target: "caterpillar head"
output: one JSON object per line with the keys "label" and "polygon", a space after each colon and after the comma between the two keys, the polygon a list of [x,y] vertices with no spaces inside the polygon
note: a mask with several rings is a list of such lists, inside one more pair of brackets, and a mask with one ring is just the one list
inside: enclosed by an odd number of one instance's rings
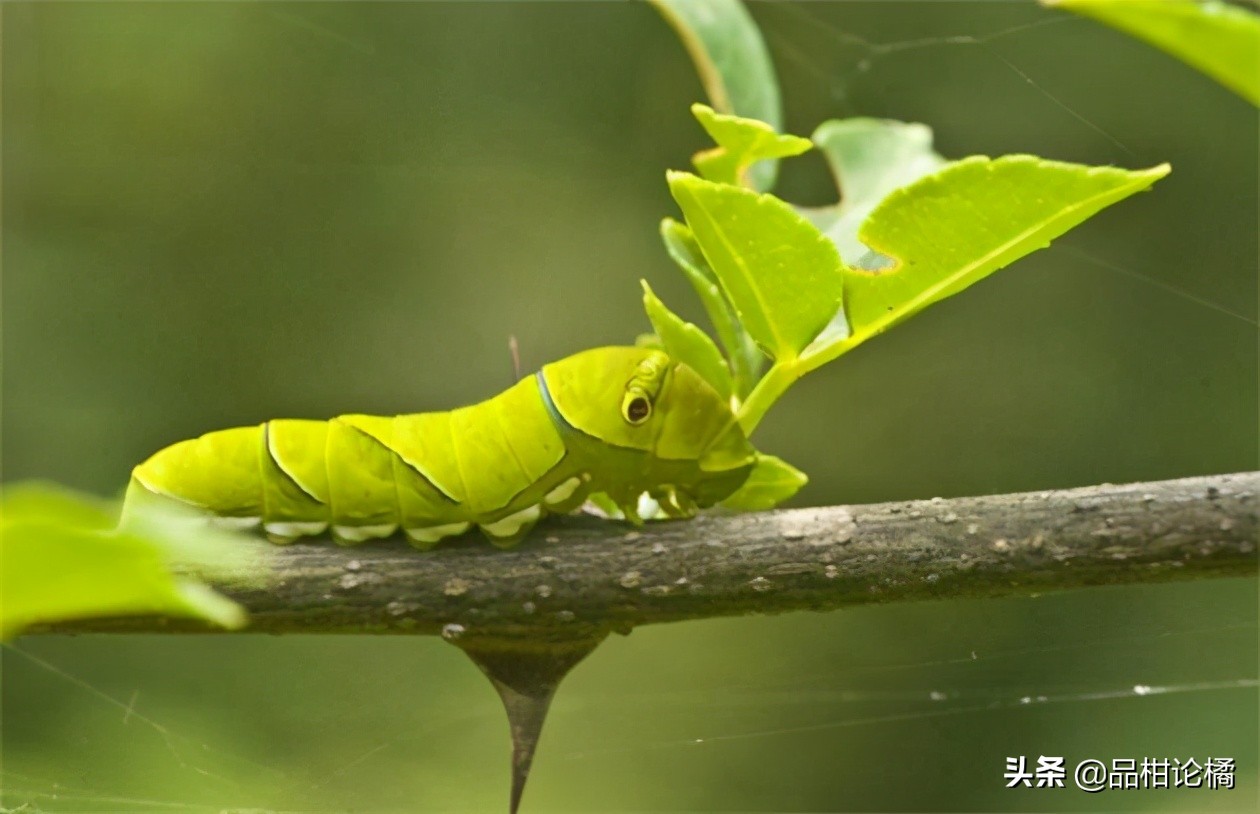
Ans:
{"label": "caterpillar head", "polygon": [[[669,485],[701,506],[713,505],[733,493],[744,481],[758,456],[737,422],[728,402],[687,365],[676,362],[659,350],[628,347],[607,347],[586,351],[544,367],[540,378],[558,416],[572,429],[611,448],[604,470],[615,484],[648,491]],[[616,456],[616,449],[636,453],[628,456]]]}

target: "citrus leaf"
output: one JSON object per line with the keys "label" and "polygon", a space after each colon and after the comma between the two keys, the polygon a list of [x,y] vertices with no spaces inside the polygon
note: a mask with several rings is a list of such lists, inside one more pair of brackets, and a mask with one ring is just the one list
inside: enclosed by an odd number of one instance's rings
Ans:
{"label": "citrus leaf", "polygon": [[[760,120],[776,130],[781,126],[782,108],[776,74],[763,38],[754,20],[739,0],[649,0],[674,29],[690,54],[713,108],[720,112]],[[754,189],[765,190],[773,187],[777,171],[777,162],[767,159],[751,168],[748,174]]]}
{"label": "citrus leaf", "polygon": [[701,176],[711,181],[755,187],[748,175],[749,168],[761,161],[796,156],[812,148],[813,144],[810,140],[791,135],[780,135],[774,128],[762,121],[717,113],[710,107],[696,102],[690,110],[718,146],[698,153],[692,159]]}
{"label": "citrus leaf", "polygon": [[716,184],[686,173],[670,172],[667,176],[670,188],[709,264],[748,334],[779,363],[790,363],[833,320],[840,306],[844,285],[843,266],[835,246],[792,207],[776,197],[724,184]]}
{"label": "citrus leaf", "polygon": [[726,352],[732,376],[734,394],[742,400],[752,388],[765,358],[740,323],[734,310],[722,291],[715,274],[709,266],[691,231],[686,225],[671,218],[664,218],[661,224],[661,235],[667,251],[681,269],[696,292]]}
{"label": "citrus leaf", "polygon": [[890,265],[890,260],[872,251],[857,239],[859,227],[873,209],[891,192],[939,169],[946,161],[932,149],[932,130],[923,124],[868,118],[852,118],[826,121],[816,129],[811,138],[824,154],[841,193],[840,203],[820,208],[799,207],[799,211],[808,218],[836,244],[841,256],[848,265],[873,270]]}
{"label": "citrus leaf", "polygon": [[[892,193],[873,210],[858,232],[862,243],[892,259],[894,265],[876,272],[839,266],[844,280],[844,322],[838,313],[793,364],[776,363],[739,407],[738,419],[746,434],[751,434],[774,402],[799,378],[932,304],[958,292],[1017,259],[1040,248],[1104,208],[1146,188],[1171,171],[1167,164],[1137,171],[1054,162],[1025,154],[993,158],[974,156],[951,164]],[[737,258],[722,262],[739,267],[759,266],[749,261],[762,247],[744,250],[738,237],[723,236]],[[747,212],[738,225],[750,235],[764,231]],[[696,224],[692,224],[707,256],[710,249]],[[762,270],[756,270],[752,286],[760,285]],[[721,277],[721,265],[709,257]]]}
{"label": "citrus leaf", "polygon": [[190,529],[186,518],[153,514],[120,530],[114,528],[116,514],[113,505],[48,484],[8,486],[0,498],[0,555],[4,566],[0,575],[0,638],[9,639],[30,625],[78,618],[138,614],[159,614],[198,618],[226,628],[240,628],[247,621],[243,608],[191,578],[174,575],[173,565],[205,572],[259,575],[257,556],[266,544],[253,538],[205,529]]}
{"label": "citrus leaf", "polygon": [[746,511],[761,511],[770,509],[795,495],[808,481],[807,476],[781,459],[771,455],[759,454],[757,462],[745,483],[736,492],[720,503],[724,507]]}
{"label": "citrus leaf", "polygon": [[1096,20],[1143,40],[1190,65],[1256,105],[1260,105],[1260,14],[1224,2],[1185,0],[1042,0],[1045,5],[1061,8]]}
{"label": "citrus leaf", "polygon": [[718,348],[707,334],[695,325],[684,320],[671,311],[653,292],[646,280],[641,280],[644,293],[644,307],[648,317],[667,354],[673,359],[689,366],[712,386],[724,399],[729,400],[732,392],[731,374]]}
{"label": "citrus leaf", "polygon": [[842,344],[853,345],[896,324],[930,304],[954,294],[1022,256],[1036,250],[1104,208],[1150,186],[1171,171],[1167,164],[1140,171],[1062,163],[1023,154],[991,159],[980,155],[964,159],[893,193],[874,210],[860,230],[861,241],[897,261],[894,267],[878,272],[846,270],[846,312],[854,334]]}

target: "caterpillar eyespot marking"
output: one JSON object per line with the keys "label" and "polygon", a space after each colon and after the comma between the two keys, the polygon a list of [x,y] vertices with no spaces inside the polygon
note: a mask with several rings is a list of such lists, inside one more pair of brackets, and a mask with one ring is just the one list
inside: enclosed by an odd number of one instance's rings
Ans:
{"label": "caterpillar eyespot marking", "polygon": [[150,501],[176,501],[215,516],[216,522],[235,528],[259,526],[278,544],[331,531],[334,541],[350,545],[393,535],[400,527],[415,547],[426,548],[478,526],[489,542],[504,547],[517,544],[545,514],[572,511],[590,495],[604,493],[633,520],[642,494],[668,496],[643,504],[682,516],[724,500],[742,486],[758,457],[724,399],[694,371],[653,348],[609,347],[585,351],[546,365],[490,400],[449,411],[388,416],[344,415],[329,420],[283,419],[213,432],[161,449],[133,470],[123,515]]}

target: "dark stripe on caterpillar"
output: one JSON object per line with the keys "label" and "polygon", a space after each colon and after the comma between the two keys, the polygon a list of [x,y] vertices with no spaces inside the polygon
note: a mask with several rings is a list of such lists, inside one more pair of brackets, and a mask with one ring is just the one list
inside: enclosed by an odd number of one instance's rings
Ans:
{"label": "dark stripe on caterpillar", "polygon": [[[384,449],[410,471],[415,473],[419,477],[440,496],[456,506],[462,506],[462,502],[450,495],[415,465],[402,456],[399,452],[364,430],[352,424],[345,422],[340,422],[346,427],[356,432]],[[395,479],[395,491],[397,494],[397,479]]]}
{"label": "dark stripe on caterpillar", "polygon": [[534,374],[547,411],[557,429],[563,432],[572,432],[593,437],[579,430],[569,423],[560,413],[550,393],[543,371],[539,370]]}
{"label": "dark stripe on caterpillar", "polygon": [[272,446],[270,429],[271,421],[263,423],[263,443],[269,457],[277,469],[301,492],[315,502],[321,505],[327,504],[321,499],[297,479],[295,475],[287,469],[276,454]]}

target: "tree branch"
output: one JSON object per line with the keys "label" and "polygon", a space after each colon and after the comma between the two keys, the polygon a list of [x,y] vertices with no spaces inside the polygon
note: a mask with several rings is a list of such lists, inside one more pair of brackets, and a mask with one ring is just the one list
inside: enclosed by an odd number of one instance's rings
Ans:
{"label": "tree branch", "polygon": [[[501,552],[479,541],[420,553],[395,540],[345,550],[322,541],[275,551],[273,579],[268,588],[225,589],[251,612],[250,632],[282,633],[309,632],[411,633],[547,641],[589,637],[651,623],[756,613],[832,609],[855,604],[938,598],[1024,595],[1104,584],[1141,583],[1214,576],[1254,576],[1257,571],[1257,512],[1260,471],[1119,486],[1107,485],[1057,491],[700,517],[694,521],[658,523],[636,531],[620,523],[576,517],[543,524],[517,549]],[[132,617],[68,623],[44,629],[60,632],[145,632],[204,629],[178,620]]]}

